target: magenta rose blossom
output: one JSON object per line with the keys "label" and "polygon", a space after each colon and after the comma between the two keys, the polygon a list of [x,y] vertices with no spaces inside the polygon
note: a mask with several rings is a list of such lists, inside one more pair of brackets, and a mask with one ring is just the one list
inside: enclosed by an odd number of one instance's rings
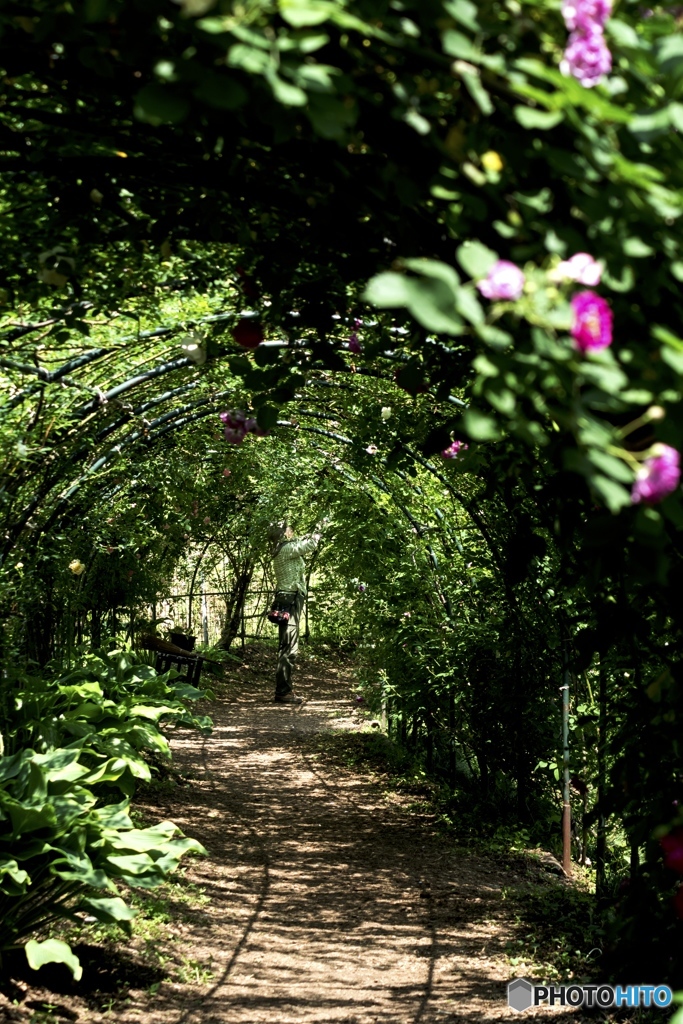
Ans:
{"label": "magenta rose blossom", "polygon": [[597,351],[610,346],[612,342],[612,312],[606,300],[592,291],[587,290],[578,293],[572,298],[571,303],[573,314],[573,322],[570,332],[575,342],[575,346],[580,352]]}
{"label": "magenta rose blossom", "polygon": [[525,279],[523,272],[513,263],[503,260],[499,260],[491,267],[486,278],[477,282],[476,286],[483,296],[491,300],[516,300],[520,298],[523,290]]}
{"label": "magenta rose blossom", "polygon": [[357,335],[354,331],[350,336],[348,344],[349,351],[355,354],[362,354],[362,349]]}
{"label": "magenta rose blossom", "polygon": [[[676,490],[680,482],[680,456],[677,450],[667,445],[659,443],[653,446],[651,456],[646,459],[638,470],[631,494],[632,503],[656,504]],[[681,838],[682,859],[683,857],[683,830],[680,830]],[[663,837],[662,844],[671,837]]]}
{"label": "magenta rose blossom", "polygon": [[455,440],[449,447],[441,452],[441,456],[445,459],[450,459],[455,458],[460,451],[468,448],[467,444],[459,440]]}
{"label": "magenta rose blossom", "polygon": [[672,832],[660,839],[660,845],[664,852],[664,866],[683,875],[683,828],[676,828]]}
{"label": "magenta rose blossom", "polygon": [[576,78],[584,87],[591,88],[600,83],[603,77],[612,69],[612,55],[605,42],[601,28],[593,28],[589,30],[579,29],[571,33],[560,66],[562,74]]}
{"label": "magenta rose blossom", "polygon": [[589,30],[597,26],[603,27],[611,12],[611,0],[564,0],[562,7],[562,14],[567,28],[571,31],[578,29]]}
{"label": "magenta rose blossom", "polygon": [[[243,442],[247,433],[253,433],[259,436],[264,436],[266,432],[259,427],[255,418],[247,418],[246,413],[241,410],[231,410],[220,413],[219,416],[225,427],[225,437],[228,442],[232,444],[239,445]],[[224,475],[229,475],[229,471],[224,471]]]}

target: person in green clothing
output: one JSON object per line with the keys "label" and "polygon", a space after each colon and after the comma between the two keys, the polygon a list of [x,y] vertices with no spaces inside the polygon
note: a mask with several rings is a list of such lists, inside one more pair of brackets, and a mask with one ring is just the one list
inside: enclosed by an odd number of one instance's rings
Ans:
{"label": "person in green clothing", "polygon": [[289,621],[279,625],[279,643],[275,687],[275,703],[301,704],[301,698],[294,695],[291,680],[293,663],[298,654],[299,626],[300,615],[307,595],[304,556],[313,553],[322,537],[319,532],[296,539],[292,530],[285,521],[270,525],[268,536],[270,542],[277,589],[274,602],[286,605],[291,609]]}

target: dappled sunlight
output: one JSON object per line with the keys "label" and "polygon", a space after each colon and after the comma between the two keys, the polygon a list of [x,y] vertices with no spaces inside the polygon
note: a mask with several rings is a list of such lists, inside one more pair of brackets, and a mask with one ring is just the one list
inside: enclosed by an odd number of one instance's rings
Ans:
{"label": "dappled sunlight", "polygon": [[[332,684],[307,673],[306,701],[299,709],[273,706],[265,682],[247,703],[240,692],[216,705],[214,734],[202,742],[193,734],[179,732],[173,740],[174,757],[190,784],[180,799],[162,810],[206,844],[211,859],[194,862],[192,876],[212,899],[201,921],[187,937],[199,961],[212,963],[213,980],[204,986],[182,987],[164,981],[154,999],[155,1023],[172,1024],[320,1024],[341,1020],[350,1024],[434,1024],[438,1021],[495,1021],[509,1017],[505,985],[511,974],[504,952],[511,931],[499,896],[504,880],[496,869],[475,858],[461,859],[447,839],[385,799],[371,778],[347,770],[331,771],[314,763],[302,743],[302,736],[321,730],[361,730],[366,720],[350,699],[348,680]],[[119,1018],[127,1024],[137,1024],[146,1010],[144,997]]]}

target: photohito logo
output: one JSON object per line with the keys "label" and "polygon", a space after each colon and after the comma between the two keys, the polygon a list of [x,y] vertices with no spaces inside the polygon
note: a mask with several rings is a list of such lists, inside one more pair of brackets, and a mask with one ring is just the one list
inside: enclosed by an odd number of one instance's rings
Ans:
{"label": "photohito logo", "polygon": [[672,1003],[672,989],[666,985],[534,985],[524,978],[517,978],[508,984],[508,1004],[512,1009],[521,1012],[533,1006],[544,1005],[566,1007],[632,1008],[643,1007],[666,1008]]}

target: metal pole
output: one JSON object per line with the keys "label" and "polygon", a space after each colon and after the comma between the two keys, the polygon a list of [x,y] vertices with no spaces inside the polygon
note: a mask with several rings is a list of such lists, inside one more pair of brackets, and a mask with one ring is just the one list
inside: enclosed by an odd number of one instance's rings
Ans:
{"label": "metal pole", "polygon": [[206,590],[205,577],[202,572],[201,583],[202,621],[203,639],[204,645],[208,647],[209,641],[208,618],[208,604]]}
{"label": "metal pole", "polygon": [[596,855],[596,896],[602,896],[605,888],[606,840],[605,803],[605,759],[607,736],[607,670],[604,654],[599,655],[599,726],[597,756],[597,805],[598,813]]}
{"label": "metal pole", "polygon": [[569,701],[570,679],[569,662],[567,646],[568,641],[565,637],[563,648],[563,658],[564,668],[562,692],[562,732],[563,754],[563,803],[562,826],[562,843],[563,847],[562,864],[566,877],[572,877],[571,846],[571,816],[570,793],[569,744]]}

